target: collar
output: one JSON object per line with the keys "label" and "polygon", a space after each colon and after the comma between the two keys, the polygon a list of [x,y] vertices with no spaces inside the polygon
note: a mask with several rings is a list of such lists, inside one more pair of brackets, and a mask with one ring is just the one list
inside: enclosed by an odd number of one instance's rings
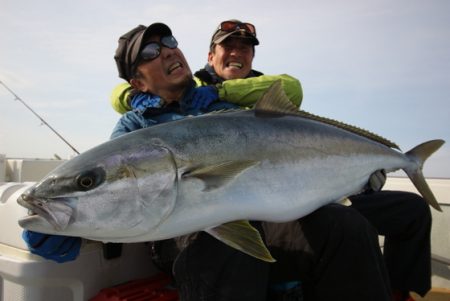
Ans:
{"label": "collar", "polygon": [[145,117],[148,117],[162,114],[172,112],[180,114],[183,114],[190,109],[191,109],[191,105],[192,101],[191,100],[193,96],[195,87],[195,81],[191,80],[186,89],[183,95],[181,100],[177,101],[173,101],[169,103],[162,102],[162,106],[158,108],[156,107],[148,107],[143,111],[138,113]]}
{"label": "collar", "polygon": [[[218,76],[213,68],[208,64],[206,64],[204,68],[197,71],[194,75],[202,81],[208,84],[209,85],[214,85],[220,83],[222,83],[224,80]],[[244,78],[258,77],[264,74],[260,72],[252,69],[248,75]]]}

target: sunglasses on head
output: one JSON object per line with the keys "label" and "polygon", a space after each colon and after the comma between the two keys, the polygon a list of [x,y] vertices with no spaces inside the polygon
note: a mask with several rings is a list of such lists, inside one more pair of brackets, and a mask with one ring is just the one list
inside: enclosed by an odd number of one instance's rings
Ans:
{"label": "sunglasses on head", "polygon": [[173,49],[177,48],[178,44],[177,40],[172,36],[165,36],[160,39],[160,43],[155,41],[149,43],[144,46],[140,53],[141,58],[144,60],[151,60],[155,59],[160,55],[161,51],[161,47],[166,47],[172,49]]}
{"label": "sunglasses on head", "polygon": [[256,29],[254,25],[249,23],[244,23],[232,21],[225,21],[220,24],[219,29],[223,31],[230,32],[232,32],[238,30],[243,30],[246,32],[256,36]]}

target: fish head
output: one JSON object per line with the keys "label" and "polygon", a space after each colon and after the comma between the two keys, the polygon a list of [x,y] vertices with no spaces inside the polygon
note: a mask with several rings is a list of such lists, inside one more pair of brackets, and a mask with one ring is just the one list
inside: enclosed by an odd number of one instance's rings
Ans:
{"label": "fish head", "polygon": [[18,199],[19,204],[29,209],[29,215],[20,219],[19,224],[23,228],[42,233],[76,236],[105,241],[111,241],[140,235],[153,230],[170,215],[175,205],[177,192],[177,172],[176,165],[170,150],[158,142],[139,146],[131,146],[127,151],[123,151],[123,144],[119,150],[112,142],[82,154],[61,165],[39,182],[23,193]]}

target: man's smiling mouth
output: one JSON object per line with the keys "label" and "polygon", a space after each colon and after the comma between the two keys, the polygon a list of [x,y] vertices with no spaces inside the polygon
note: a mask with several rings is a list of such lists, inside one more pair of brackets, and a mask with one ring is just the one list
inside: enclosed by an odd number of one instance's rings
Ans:
{"label": "man's smiling mouth", "polygon": [[168,70],[168,74],[170,74],[175,70],[179,68],[182,68],[182,64],[179,62],[175,62],[175,63],[169,66]]}
{"label": "man's smiling mouth", "polygon": [[244,65],[238,62],[229,62],[227,65],[227,67],[232,68],[241,69],[243,66]]}

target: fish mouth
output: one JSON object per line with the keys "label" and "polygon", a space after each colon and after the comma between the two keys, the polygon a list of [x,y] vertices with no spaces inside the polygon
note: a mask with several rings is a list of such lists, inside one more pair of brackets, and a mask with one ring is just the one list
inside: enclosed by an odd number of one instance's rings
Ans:
{"label": "fish mouth", "polygon": [[62,231],[68,227],[70,223],[74,220],[73,216],[74,210],[70,205],[72,199],[64,198],[39,199],[23,193],[17,200],[20,205],[28,209],[28,215],[22,218],[18,223],[22,226],[33,223],[36,221],[41,221],[43,219],[53,226],[56,231]]}

